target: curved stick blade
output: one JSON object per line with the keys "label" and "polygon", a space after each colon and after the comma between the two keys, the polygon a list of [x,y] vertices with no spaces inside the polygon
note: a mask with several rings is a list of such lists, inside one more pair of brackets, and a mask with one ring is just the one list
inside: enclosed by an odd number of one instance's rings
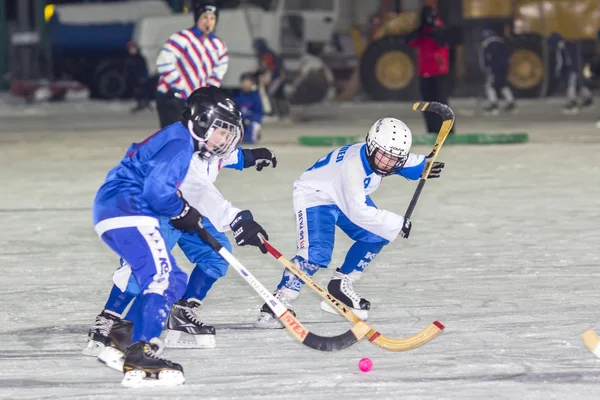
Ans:
{"label": "curved stick blade", "polygon": [[443,121],[454,120],[455,116],[453,110],[447,105],[442,103],[436,102],[417,102],[413,104],[413,110],[417,111],[426,112],[432,112],[437,114],[441,117]]}

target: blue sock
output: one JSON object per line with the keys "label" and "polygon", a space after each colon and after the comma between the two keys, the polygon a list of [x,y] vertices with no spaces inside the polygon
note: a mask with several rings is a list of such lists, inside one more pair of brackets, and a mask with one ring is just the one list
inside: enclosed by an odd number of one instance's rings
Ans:
{"label": "blue sock", "polygon": [[134,323],[137,321],[141,321],[141,311],[140,306],[142,302],[139,298],[135,298],[124,319],[130,321]]}
{"label": "blue sock", "polygon": [[122,315],[124,311],[134,297],[133,296],[121,291],[115,284],[113,286],[108,299],[105,305],[104,309],[117,313],[120,315]]}
{"label": "blue sock", "polygon": [[147,341],[159,337],[164,327],[170,311],[170,305],[165,297],[154,293],[149,293],[137,299],[141,302],[140,307],[139,320],[133,321],[133,328],[132,343],[142,340]]}
{"label": "blue sock", "polygon": [[193,271],[188,282],[186,293],[184,295],[183,299],[188,300],[192,298],[202,301],[206,296],[209,291],[213,285],[218,279],[208,275],[205,271],[203,271],[200,267],[196,266]]}
{"label": "blue sock", "polygon": [[364,270],[388,242],[377,242],[373,243],[361,242],[355,242],[351,247],[346,255],[344,262],[340,268],[340,273],[349,274],[355,271],[363,272]]}

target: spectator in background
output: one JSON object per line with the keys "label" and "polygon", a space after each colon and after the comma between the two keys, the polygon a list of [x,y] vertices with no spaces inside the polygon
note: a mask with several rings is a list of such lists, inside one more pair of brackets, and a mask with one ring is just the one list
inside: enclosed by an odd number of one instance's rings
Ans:
{"label": "spectator in background", "polygon": [[[598,57],[595,62],[593,62],[591,66],[592,70],[592,74],[598,79],[599,76],[600,78],[600,60]],[[600,129],[600,120],[599,118],[596,124],[596,127]],[[600,28],[597,32],[597,37],[600,42]]]}
{"label": "spectator in background", "polygon": [[157,59],[157,68],[160,75],[157,88],[156,102],[161,128],[181,120],[186,98],[196,89],[205,86],[215,86],[219,87],[228,67],[228,52],[225,43],[213,33],[217,22],[218,14],[218,8],[211,2],[200,1],[194,5],[194,27],[173,34],[165,44]]}
{"label": "spectator in background", "polygon": [[134,87],[133,96],[136,102],[135,106],[131,108],[130,113],[135,113],[147,108],[151,109],[150,105],[148,89],[149,78],[146,60],[141,54],[137,43],[133,41],[128,41],[127,46],[129,54],[125,61],[125,77],[128,82],[133,82]]}
{"label": "spectator in background", "polygon": [[[566,90],[567,102],[563,108],[563,112],[567,114],[578,114],[580,106],[585,107],[589,106],[593,103],[591,91],[584,83],[582,78],[582,62],[576,44],[564,39],[560,33],[553,32],[548,39],[550,50],[554,51],[556,59],[555,78],[566,83]],[[579,92],[581,99],[581,103],[577,103],[577,92]]]}
{"label": "spectator in background", "polygon": [[280,119],[286,118],[289,114],[289,105],[285,93],[285,85],[287,77],[282,58],[270,49],[264,38],[257,38],[254,42],[254,48],[257,52],[259,56],[261,65],[261,75],[260,79],[265,82],[267,93],[272,100],[271,103],[273,105],[274,111]]}
{"label": "spectator in background", "polygon": [[241,75],[240,81],[241,83],[241,90],[235,98],[235,102],[238,109],[242,113],[242,117],[244,126],[244,134],[243,141],[246,143],[256,143],[260,138],[260,132],[263,115],[263,109],[260,95],[256,88],[256,79],[255,74],[249,72]]}
{"label": "spectator in background", "polygon": [[[423,101],[434,101],[446,104],[448,103],[447,83],[446,80],[449,70],[449,47],[445,40],[444,35],[443,23],[431,6],[424,6],[421,11],[421,19],[420,26],[406,37],[406,44],[417,49],[417,61],[420,78],[420,83],[421,97]],[[428,133],[437,133],[441,126],[442,121],[438,115],[427,112],[423,114],[425,119],[426,127]]]}
{"label": "spectator in background", "polygon": [[489,103],[485,110],[487,114],[498,115],[498,93],[501,93],[506,102],[505,111],[512,112],[516,110],[515,100],[511,90],[507,83],[508,69],[508,51],[504,38],[498,35],[491,28],[485,28],[482,33],[483,39],[480,49],[480,65],[485,78],[485,91],[487,99]]}

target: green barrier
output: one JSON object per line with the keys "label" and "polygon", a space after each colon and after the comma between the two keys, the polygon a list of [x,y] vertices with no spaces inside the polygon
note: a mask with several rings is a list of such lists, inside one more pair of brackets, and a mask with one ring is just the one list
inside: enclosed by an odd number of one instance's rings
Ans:
{"label": "green barrier", "polygon": [[[469,134],[452,134],[448,136],[444,143],[446,145],[483,145],[506,144],[515,144],[528,142],[528,133],[495,133],[491,134],[483,133],[471,133]],[[302,136],[297,139],[299,144],[305,146],[340,146],[362,142],[364,142],[364,136]],[[436,135],[412,135],[413,145],[432,145],[435,143]]]}

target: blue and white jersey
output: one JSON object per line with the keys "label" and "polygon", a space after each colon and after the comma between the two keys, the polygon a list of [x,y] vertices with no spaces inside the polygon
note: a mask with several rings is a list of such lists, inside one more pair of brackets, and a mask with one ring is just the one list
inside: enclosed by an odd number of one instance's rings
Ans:
{"label": "blue and white jersey", "polygon": [[187,128],[181,123],[177,122],[159,131],[142,142],[132,144],[118,165],[109,172],[104,183],[97,192],[94,202],[93,213],[94,224],[109,218],[132,216],[147,216],[152,217],[165,216],[170,217],[178,215],[183,208],[183,202],[177,194],[178,188],[187,174],[190,163],[195,150],[192,138]]}
{"label": "blue and white jersey", "polygon": [[230,229],[230,224],[234,218],[241,210],[235,207],[227,200],[222,195],[214,185],[221,168],[230,168],[239,170],[243,170],[244,162],[242,147],[238,149],[225,158],[214,158],[209,161],[196,156],[192,157],[188,172],[179,188],[183,196],[190,205],[195,208],[204,216],[208,218],[218,231],[225,232]]}
{"label": "blue and white jersey", "polygon": [[[373,172],[367,159],[365,143],[344,146],[331,152],[320,159],[294,182],[294,203],[302,203],[303,208],[334,204],[356,225],[390,241],[394,240],[402,228],[404,217],[389,211],[375,208],[367,205],[366,196],[372,193],[380,186],[382,177]],[[409,154],[406,164],[398,174],[410,180],[419,180],[425,165],[425,155]]]}

